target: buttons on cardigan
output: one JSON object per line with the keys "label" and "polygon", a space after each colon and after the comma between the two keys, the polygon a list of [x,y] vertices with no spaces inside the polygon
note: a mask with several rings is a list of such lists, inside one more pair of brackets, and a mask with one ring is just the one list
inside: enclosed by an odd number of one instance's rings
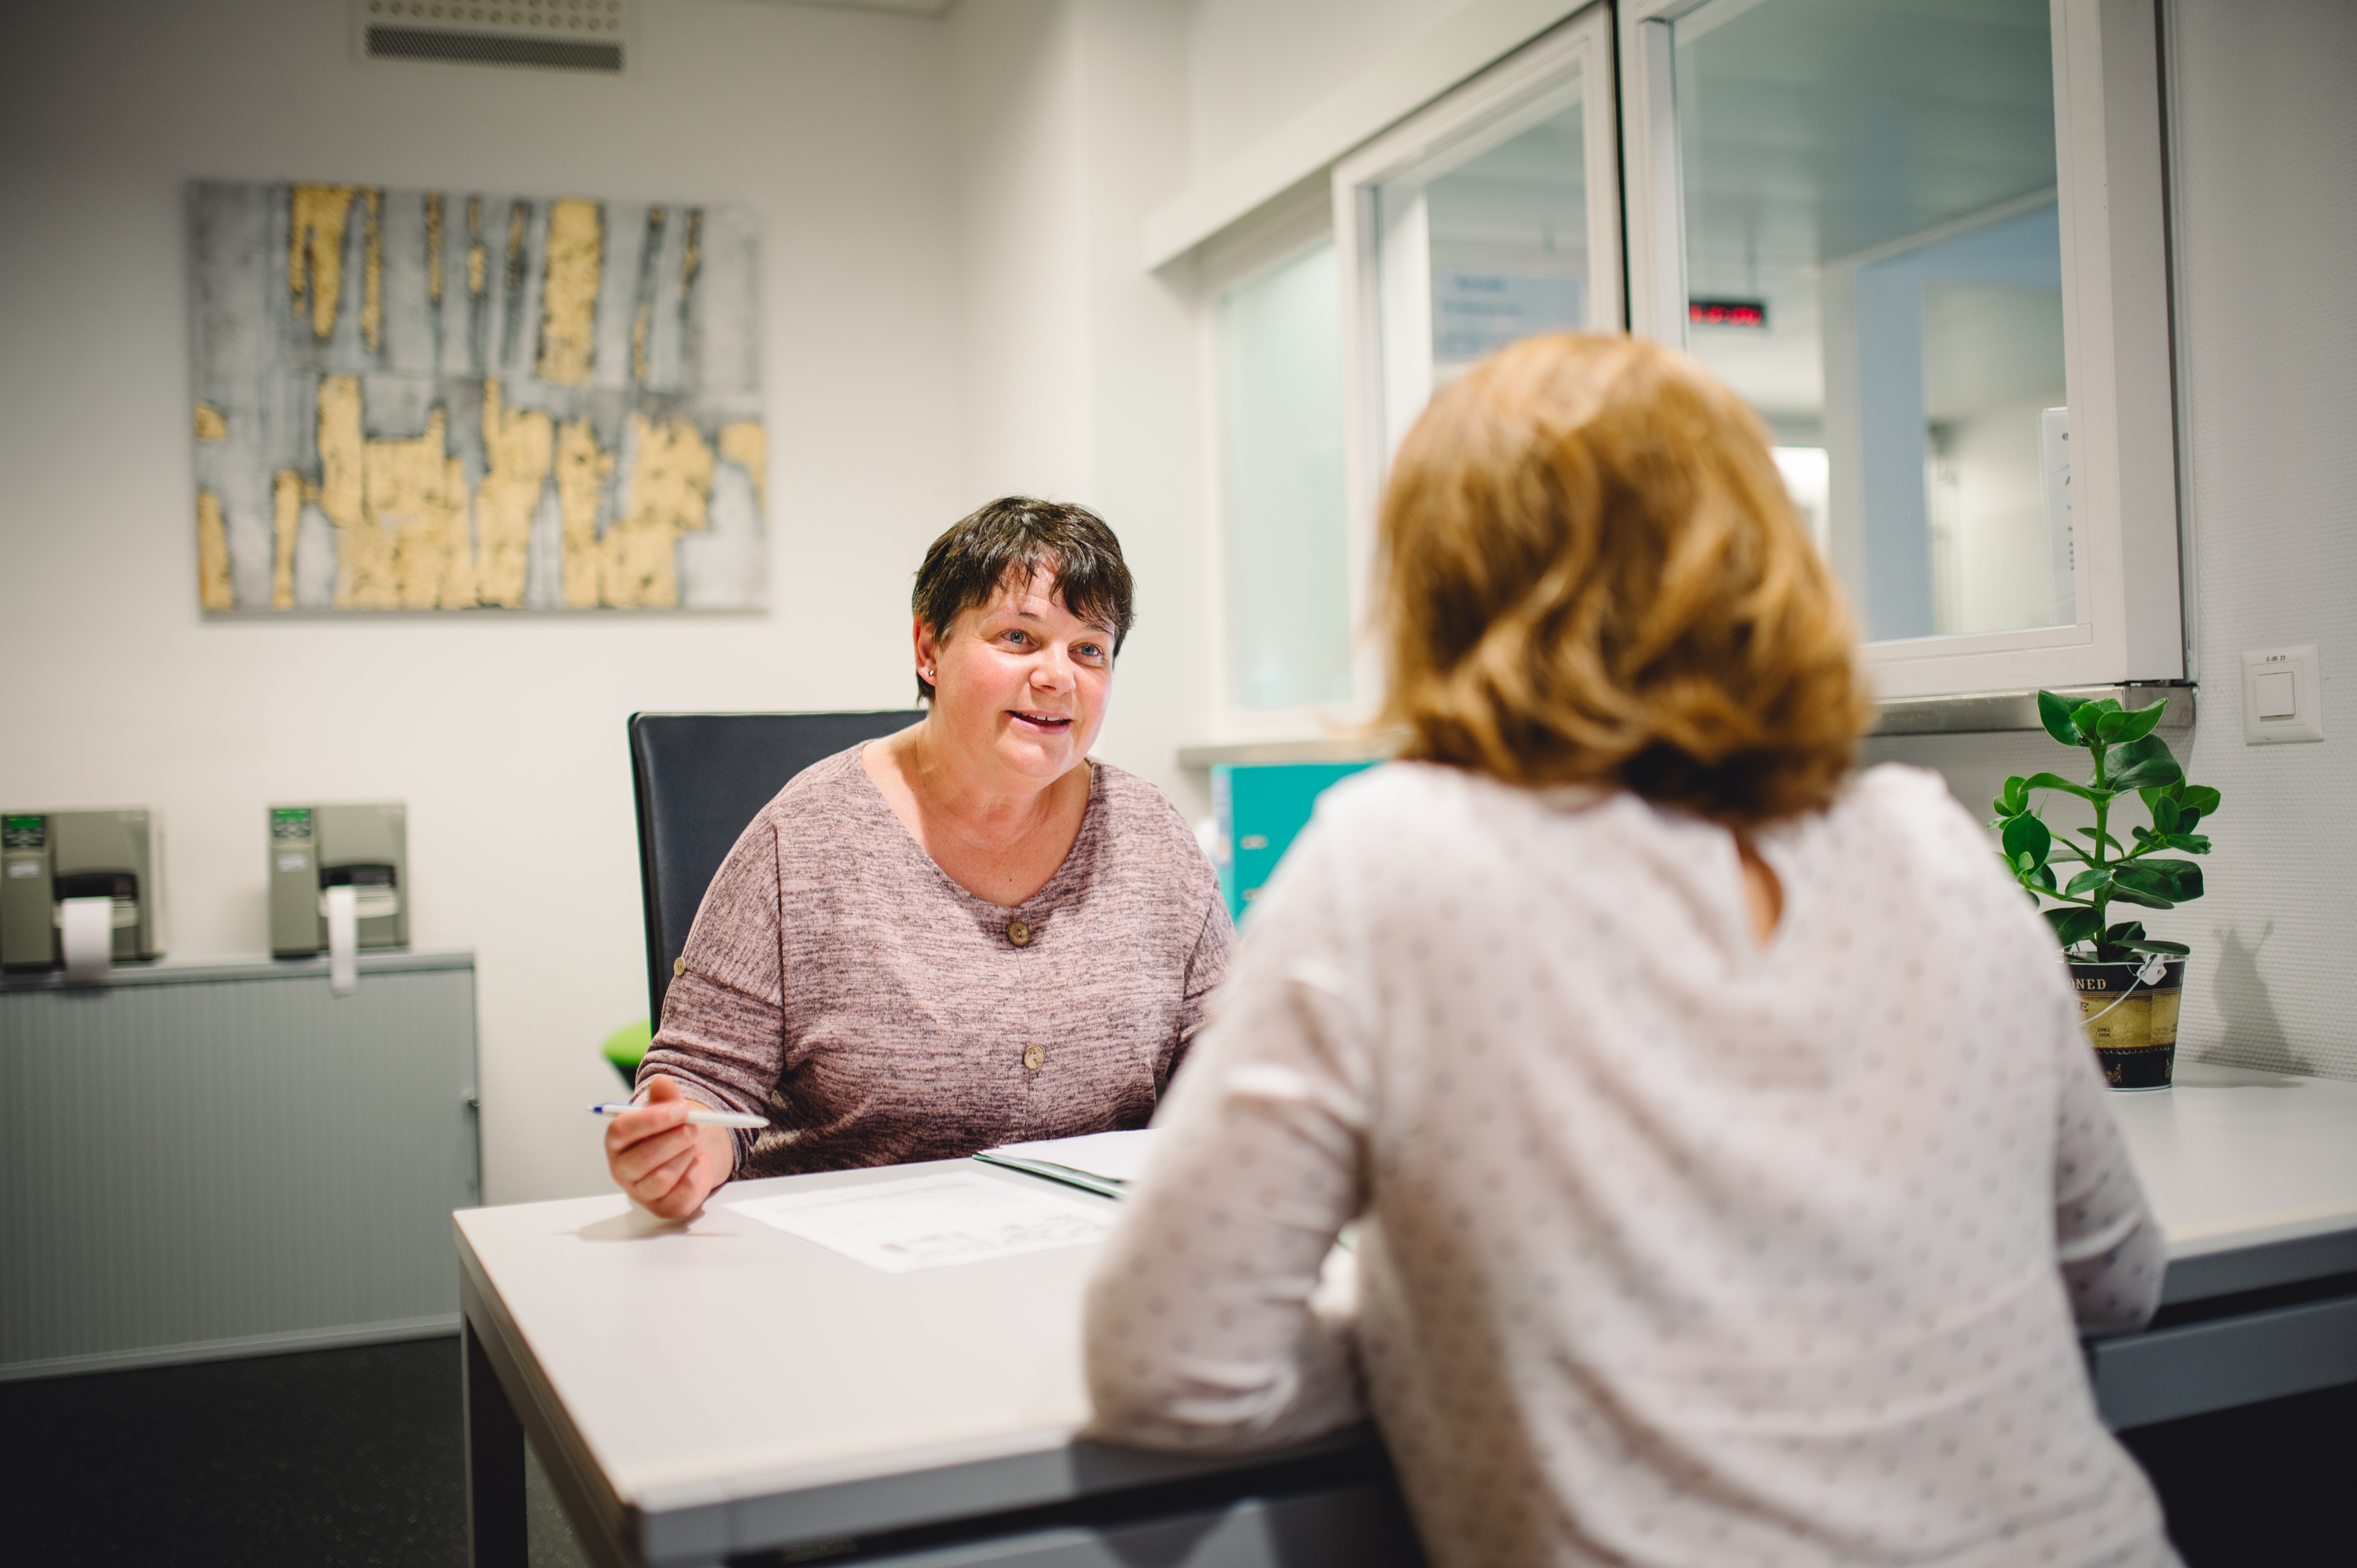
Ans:
{"label": "buttons on cardigan", "polygon": [[686,967],[683,956],[673,959],[673,973],[675,979],[684,974]]}
{"label": "buttons on cardigan", "polygon": [[1036,1073],[1043,1067],[1046,1054],[1043,1045],[1035,1042],[1025,1045],[1022,1055],[1023,1065],[1028,1069]]}
{"label": "buttons on cardigan", "polygon": [[1032,929],[1028,923],[1019,918],[1009,921],[1006,929],[1006,936],[1011,944],[1018,948],[1027,946],[1032,938]]}

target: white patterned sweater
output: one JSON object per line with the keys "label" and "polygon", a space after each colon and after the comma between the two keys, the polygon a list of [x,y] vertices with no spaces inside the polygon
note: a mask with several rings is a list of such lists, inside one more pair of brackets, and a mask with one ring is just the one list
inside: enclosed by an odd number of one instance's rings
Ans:
{"label": "white patterned sweater", "polygon": [[[1376,768],[1332,789],[1258,904],[1235,968],[1156,1123],[1167,1129],[1091,1286],[1086,1347],[1100,1437],[1199,1451],[1280,1445],[1373,1414],[1437,1568],[1533,1564],[2173,1564],[2149,1485],[2096,1418],[2075,1331],[2133,1328],[2157,1305],[2165,1257],[2046,930],[1936,775],[1887,765],[1859,775],[1826,812],[1761,832],[1756,845],[1782,885],[1781,921],[1764,949],[1751,933],[1735,844],[1726,831],[1622,794],[1523,790],[1438,765]],[[1355,1310],[1312,1296],[1337,1232],[1360,1219]]]}

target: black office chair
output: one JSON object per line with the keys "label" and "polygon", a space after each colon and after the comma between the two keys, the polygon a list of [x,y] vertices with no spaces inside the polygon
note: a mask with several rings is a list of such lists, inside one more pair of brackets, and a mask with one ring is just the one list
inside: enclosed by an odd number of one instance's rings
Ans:
{"label": "black office chair", "polygon": [[796,773],[832,754],[903,728],[923,715],[914,710],[858,713],[706,714],[633,714],[629,727],[640,843],[651,1018],[659,1029],[664,996],[706,887],[748,823]]}

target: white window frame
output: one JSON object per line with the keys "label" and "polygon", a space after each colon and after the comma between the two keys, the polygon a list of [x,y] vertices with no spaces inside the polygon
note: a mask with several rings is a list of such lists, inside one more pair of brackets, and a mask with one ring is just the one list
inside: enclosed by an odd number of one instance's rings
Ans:
{"label": "white window frame", "polygon": [[[2187,671],[2178,496],[2158,21],[2150,0],[2050,0],[2078,624],[2007,632],[1867,642],[1863,650],[1878,698],[1894,699],[2185,679]],[[1675,139],[1671,24],[1711,6],[1747,8],[1758,0],[1623,0],[1620,21],[1631,331],[1683,348],[1686,331],[1683,206]],[[1855,461],[1834,464],[1835,508],[1857,506],[1863,478]]]}
{"label": "white window frame", "polygon": [[[1620,141],[1610,5],[1600,0],[1573,15],[1336,164],[1331,178],[1332,211],[1343,322],[1346,500],[1354,625],[1368,625],[1376,585],[1378,509],[1395,437],[1430,395],[1431,337],[1428,249],[1412,233],[1399,236],[1406,267],[1383,268],[1383,237],[1377,231],[1375,192],[1383,182],[1415,167],[1449,143],[1523,109],[1577,77],[1581,85],[1589,268],[1587,317],[1594,330],[1618,330],[1624,322]],[[1384,681],[1381,650],[1364,638],[1354,662],[1354,687],[1370,709]]]}
{"label": "white window frame", "polygon": [[1352,693],[1341,703],[1265,709],[1246,708],[1236,702],[1231,624],[1234,610],[1228,593],[1229,536],[1224,467],[1221,307],[1224,295],[1262,274],[1292,261],[1334,237],[1323,180],[1302,185],[1203,244],[1192,256],[1202,491],[1208,501],[1214,696],[1211,706],[1212,743],[1245,743],[1320,736],[1357,724],[1373,707],[1358,662],[1364,615],[1354,551],[1346,554],[1348,603],[1352,640]]}

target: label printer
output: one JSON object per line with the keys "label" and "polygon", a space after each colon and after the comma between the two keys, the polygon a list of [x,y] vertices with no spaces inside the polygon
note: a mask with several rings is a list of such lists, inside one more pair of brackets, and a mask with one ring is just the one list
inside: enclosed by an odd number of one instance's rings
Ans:
{"label": "label printer", "polygon": [[14,970],[63,967],[76,979],[100,979],[113,961],[155,960],[165,951],[160,821],[145,808],[44,812],[0,811],[0,966]]}
{"label": "label printer", "polygon": [[276,957],[309,956],[328,950],[335,990],[351,989],[354,954],[359,948],[404,948],[409,941],[405,805],[397,801],[363,804],[268,807],[270,949]]}

